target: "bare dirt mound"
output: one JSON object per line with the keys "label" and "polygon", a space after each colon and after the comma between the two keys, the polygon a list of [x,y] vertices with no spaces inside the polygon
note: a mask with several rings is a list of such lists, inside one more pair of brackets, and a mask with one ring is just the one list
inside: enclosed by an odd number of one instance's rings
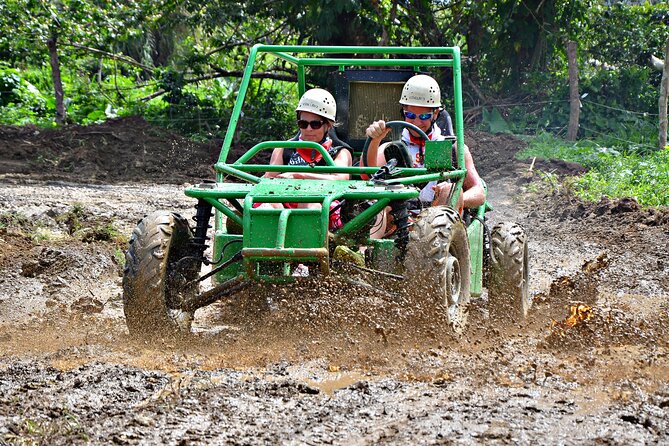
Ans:
{"label": "bare dirt mound", "polygon": [[99,125],[84,126],[68,126],[56,129],[46,129],[33,126],[0,126],[0,174],[20,174],[37,179],[54,179],[94,183],[143,182],[179,183],[213,177],[212,166],[218,158],[220,141],[197,143],[164,129],[153,126],[140,117],[131,117],[111,120]]}

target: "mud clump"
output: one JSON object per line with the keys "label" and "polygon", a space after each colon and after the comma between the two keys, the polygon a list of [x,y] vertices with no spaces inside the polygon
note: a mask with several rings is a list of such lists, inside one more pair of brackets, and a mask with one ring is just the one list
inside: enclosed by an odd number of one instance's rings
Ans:
{"label": "mud clump", "polygon": [[612,308],[594,307],[581,303],[573,303],[569,308],[569,314],[564,320],[551,322],[550,332],[543,343],[544,347],[552,349],[567,351],[588,350],[596,348],[633,343],[646,342],[648,338],[647,332],[624,310]]}

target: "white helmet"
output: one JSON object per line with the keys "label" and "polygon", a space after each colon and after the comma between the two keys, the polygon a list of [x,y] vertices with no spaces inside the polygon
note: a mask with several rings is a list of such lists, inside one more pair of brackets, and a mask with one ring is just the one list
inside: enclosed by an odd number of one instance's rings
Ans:
{"label": "white helmet", "polygon": [[415,75],[405,83],[399,103],[404,105],[408,105],[425,107],[436,108],[441,106],[441,97],[440,88],[436,80],[429,76],[425,75]]}
{"label": "white helmet", "polygon": [[334,97],[326,90],[318,88],[314,88],[307,91],[303,94],[295,111],[304,111],[313,113],[332,121],[336,121],[336,105]]}

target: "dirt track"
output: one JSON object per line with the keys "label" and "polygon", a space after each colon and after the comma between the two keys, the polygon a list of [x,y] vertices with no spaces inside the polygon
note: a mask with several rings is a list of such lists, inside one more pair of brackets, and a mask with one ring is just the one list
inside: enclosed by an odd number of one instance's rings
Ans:
{"label": "dirt track", "polygon": [[[511,220],[523,224],[531,235],[531,292],[537,298],[529,320],[519,325],[489,321],[485,296],[473,304],[468,332],[458,339],[447,336],[443,320],[433,307],[416,302],[396,303],[382,296],[354,295],[337,290],[249,293],[210,307],[197,316],[198,334],[183,342],[130,339],[121,316],[119,245],[98,229],[110,223],[126,236],[145,213],[163,208],[190,215],[193,205],[182,193],[183,171],[173,178],[168,162],[147,177],[164,185],[135,183],[142,167],[133,161],[134,151],[114,156],[113,141],[137,141],[129,122],[99,129],[89,138],[110,132],[107,161],[96,164],[82,137],[71,133],[82,168],[75,175],[63,167],[71,166],[72,152],[66,150],[44,167],[52,181],[38,181],[30,172],[55,137],[37,143],[16,129],[0,130],[0,212],[29,217],[0,229],[0,444],[159,444],[655,444],[669,441],[668,331],[669,325],[669,213],[638,210],[633,201],[581,205],[559,191],[547,189],[526,164],[511,161],[517,142],[510,137],[470,134],[467,139],[491,193],[492,221]],[[590,319],[567,328],[568,306],[578,303],[591,305]],[[160,149],[147,144],[141,153],[159,157]],[[206,162],[193,165],[194,175],[207,174]],[[544,170],[565,169],[565,165],[537,163]],[[195,146],[193,153],[208,153],[206,147]],[[143,123],[135,124],[135,130],[150,131]],[[170,144],[156,137],[155,146]]]}

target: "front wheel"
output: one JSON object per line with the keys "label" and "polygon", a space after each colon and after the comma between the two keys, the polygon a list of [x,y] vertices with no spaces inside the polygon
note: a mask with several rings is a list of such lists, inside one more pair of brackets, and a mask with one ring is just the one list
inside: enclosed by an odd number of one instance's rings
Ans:
{"label": "front wheel", "polygon": [[419,216],[410,235],[405,263],[406,276],[409,286],[437,301],[446,308],[448,321],[454,332],[460,335],[466,327],[470,297],[470,252],[466,229],[458,213],[447,206],[436,206],[425,209]]}
{"label": "front wheel", "polygon": [[529,261],[528,238],[523,228],[519,224],[505,222],[495,225],[491,232],[491,247],[490,276],[488,290],[489,309],[492,317],[501,320],[520,321],[526,317],[533,301],[529,295],[528,283],[529,279]]}
{"label": "front wheel", "polygon": [[123,279],[123,294],[124,310],[127,325],[131,334],[138,335],[163,334],[172,335],[189,332],[194,313],[181,310],[181,302],[196,295],[200,288],[196,280],[199,276],[201,264],[196,252],[192,250],[192,234],[186,220],[179,214],[161,211],[157,211],[145,217],[133,231],[126,257],[126,262]]}

